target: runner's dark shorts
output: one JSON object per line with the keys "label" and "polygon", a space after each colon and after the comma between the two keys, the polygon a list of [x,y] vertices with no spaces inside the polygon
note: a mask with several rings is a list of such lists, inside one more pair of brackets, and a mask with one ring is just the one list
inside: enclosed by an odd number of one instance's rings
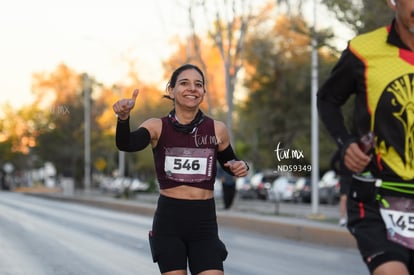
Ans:
{"label": "runner's dark shorts", "polygon": [[160,195],[153,222],[152,231],[150,231],[149,239],[153,261],[158,263],[159,268],[162,273],[175,270],[187,270],[187,259],[191,274],[197,274],[206,270],[223,270],[223,262],[227,256],[227,251],[225,245],[219,238],[214,199],[202,200],[183,200],[171,198]]}
{"label": "runner's dark shorts", "polygon": [[410,274],[414,274],[414,251],[387,239],[387,232],[379,210],[379,204],[375,197],[376,192],[373,184],[358,181],[354,178],[350,187],[349,199],[347,201],[348,223],[347,225],[348,229],[355,238],[361,255],[364,261],[371,273],[380,265],[386,262],[393,261],[403,262],[409,270]]}

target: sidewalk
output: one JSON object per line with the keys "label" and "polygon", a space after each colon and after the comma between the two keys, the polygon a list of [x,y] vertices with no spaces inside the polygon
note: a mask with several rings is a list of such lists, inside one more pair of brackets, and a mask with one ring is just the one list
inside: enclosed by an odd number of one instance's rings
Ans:
{"label": "sidewalk", "polygon": [[[323,215],[313,218],[309,214],[309,207],[307,212],[294,213],[301,210],[295,210],[293,206],[289,207],[283,204],[279,206],[279,214],[276,216],[275,209],[276,205],[270,203],[258,206],[251,202],[250,209],[246,209],[249,205],[235,203],[234,207],[230,210],[220,210],[221,201],[217,200],[217,215],[219,226],[224,227],[230,227],[239,229],[277,237],[319,244],[349,248],[356,248],[356,244],[353,238],[346,228],[341,227],[329,220],[334,217],[326,217]],[[120,199],[97,192],[76,192],[72,195],[65,195],[59,192],[31,192],[23,191],[24,193],[38,196],[49,199],[55,199],[68,202],[79,203],[96,207],[142,215],[152,216],[156,206],[157,194],[138,194],[134,199]]]}

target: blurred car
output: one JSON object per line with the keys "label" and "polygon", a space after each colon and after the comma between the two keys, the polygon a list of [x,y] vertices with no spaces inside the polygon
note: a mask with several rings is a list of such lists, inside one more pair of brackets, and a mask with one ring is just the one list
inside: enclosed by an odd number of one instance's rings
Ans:
{"label": "blurred car", "polygon": [[321,203],[332,204],[330,205],[335,204],[339,202],[340,194],[340,183],[338,175],[333,170],[329,170],[322,176],[320,181],[319,182],[318,187],[319,185],[319,199]]}
{"label": "blurred car", "polygon": [[137,178],[133,178],[129,186],[128,187],[131,192],[144,192],[148,190],[150,186],[149,183],[142,181],[141,180]]}
{"label": "blurred car", "polygon": [[125,192],[129,192],[133,193],[142,192],[148,191],[150,184],[141,180],[137,178],[119,177],[114,178],[110,177],[103,177],[100,181],[100,190],[103,192],[107,192],[117,194],[124,194]]}
{"label": "blurred car", "polygon": [[[333,205],[339,202],[340,192],[340,185],[338,177],[334,171],[327,171],[321,178],[318,185],[318,193],[320,203],[329,204]],[[294,194],[293,195],[293,201],[298,202],[310,203],[312,196],[312,188],[311,179],[306,177],[301,177],[296,181]]]}
{"label": "blurred car", "polygon": [[116,194],[120,194],[124,193],[125,188],[126,188],[130,185],[131,181],[131,179],[130,178],[122,177],[115,177],[117,178],[113,178],[112,182],[111,182],[109,191],[112,192]]}
{"label": "blurred car", "polygon": [[237,196],[242,199],[253,199],[257,198],[256,192],[250,182],[250,178],[248,177],[244,177],[240,178],[237,178],[236,180],[236,184]]}
{"label": "blurred car", "polygon": [[274,180],[268,194],[268,199],[274,201],[293,201],[294,197],[295,186],[297,181],[298,180],[294,177],[286,176],[280,176]]}
{"label": "blurred car", "polygon": [[236,180],[236,190],[240,190],[246,182],[249,182],[250,180],[248,176],[244,177],[237,177]]}
{"label": "blurred car", "polygon": [[254,194],[258,199],[267,200],[268,198],[269,189],[270,190],[275,179],[279,177],[280,175],[276,173],[272,170],[264,170],[266,171],[259,172],[253,175],[250,181],[250,184]]}
{"label": "blurred car", "polygon": [[293,201],[302,203],[302,202],[306,203],[310,203],[311,201],[311,179],[306,177],[300,177],[296,180],[295,187],[293,193]]}
{"label": "blurred car", "polygon": [[220,179],[216,177],[214,185],[214,197],[217,199],[222,199],[223,195],[222,186],[221,180]]}

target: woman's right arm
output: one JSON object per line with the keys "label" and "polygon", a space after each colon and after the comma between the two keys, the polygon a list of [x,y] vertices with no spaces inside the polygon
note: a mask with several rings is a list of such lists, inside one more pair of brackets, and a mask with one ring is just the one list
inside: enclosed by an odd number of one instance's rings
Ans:
{"label": "woman's right arm", "polygon": [[119,150],[129,152],[133,152],[142,150],[146,148],[149,144],[151,140],[151,134],[147,128],[141,126],[136,130],[130,133],[129,116],[127,120],[122,120],[118,118],[116,130],[116,145]]}
{"label": "woman's right arm", "polygon": [[139,89],[134,89],[131,99],[123,99],[119,100],[113,105],[113,109],[115,113],[118,117],[116,129],[116,145],[119,150],[129,152],[133,152],[142,150],[145,148],[151,143],[154,145],[157,142],[160,130],[160,124],[157,119],[150,119],[146,121],[136,130],[132,132],[130,130],[130,111],[134,108],[137,97],[139,93]]}

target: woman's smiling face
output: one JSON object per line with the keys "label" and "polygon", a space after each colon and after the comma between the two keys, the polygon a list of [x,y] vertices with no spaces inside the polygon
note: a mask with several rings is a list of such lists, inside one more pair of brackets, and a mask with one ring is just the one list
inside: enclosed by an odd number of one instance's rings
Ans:
{"label": "woman's smiling face", "polygon": [[176,105],[188,107],[198,107],[203,100],[205,92],[203,78],[196,69],[189,69],[183,71],[179,74],[176,82],[174,87],[169,87],[169,93],[170,97],[174,99]]}

